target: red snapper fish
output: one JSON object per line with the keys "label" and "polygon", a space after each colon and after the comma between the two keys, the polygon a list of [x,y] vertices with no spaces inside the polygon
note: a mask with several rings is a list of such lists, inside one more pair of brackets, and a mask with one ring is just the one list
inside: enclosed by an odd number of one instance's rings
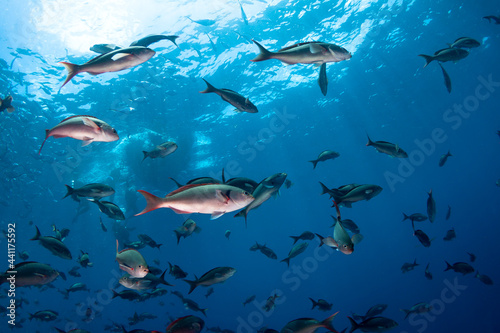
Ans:
{"label": "red snapper fish", "polygon": [[164,199],[142,190],[138,190],[145,198],[147,202],[146,208],[135,216],[141,215],[159,208],[169,208],[178,214],[187,214],[194,213],[211,214],[211,219],[215,219],[226,213],[240,209],[251,203],[255,199],[252,195],[246,191],[237,187],[223,184],[193,184],[183,186],[168,194]]}
{"label": "red snapper fish", "polygon": [[51,129],[46,129],[46,136],[38,153],[40,153],[47,139],[52,136],[57,139],[58,138],[70,137],[79,140],[83,141],[83,147],[95,141],[104,142],[110,142],[118,140],[119,137],[115,129],[105,122],[92,116],[82,115],[77,115],[65,119]]}
{"label": "red snapper fish", "polygon": [[66,79],[60,89],[75,76],[80,73],[85,72],[94,75],[96,75],[108,72],[115,72],[127,69],[143,63],[150,59],[155,53],[153,50],[142,46],[133,46],[126,48],[122,48],[106,53],[100,55],[81,65],[74,64],[67,62],[59,62],[65,66],[68,72]]}

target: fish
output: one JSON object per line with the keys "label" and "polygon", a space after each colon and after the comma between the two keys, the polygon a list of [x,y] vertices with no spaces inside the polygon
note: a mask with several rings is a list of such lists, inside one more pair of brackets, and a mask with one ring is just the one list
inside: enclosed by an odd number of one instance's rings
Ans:
{"label": "fish", "polygon": [[117,297],[128,300],[132,301],[133,300],[140,300],[141,298],[141,294],[133,290],[124,290],[120,292],[119,293],[112,289],[112,293],[113,293],[112,299],[116,298]]}
{"label": "fish", "polygon": [[342,190],[344,189],[331,189],[330,193],[333,197],[335,202],[339,205],[342,205],[349,208],[352,207],[352,203],[363,200],[367,200],[367,201],[376,196],[382,191],[382,187],[377,185],[367,184],[358,185],[347,191]]}
{"label": "fish", "polygon": [[279,262],[286,262],[287,264],[288,267],[289,265],[290,259],[291,259],[297,256],[305,251],[308,246],[308,243],[304,242],[303,242],[295,245],[289,252],[288,256],[284,259]]}
{"label": "fish", "polygon": [[[359,234],[360,232],[360,230],[356,223],[350,219],[344,219],[339,222],[341,222],[343,227],[346,229],[350,230],[353,234]],[[335,227],[335,226],[337,222],[337,218],[333,216],[331,216],[334,221],[331,227]]]}
{"label": "fish", "polygon": [[117,220],[125,220],[125,218],[124,214],[120,208],[115,204],[111,202],[107,201],[101,201],[98,199],[90,198],[92,199],[86,199],[96,204],[101,212],[108,216],[109,218]]}
{"label": "fish", "polygon": [[423,57],[426,61],[424,68],[428,65],[435,60],[441,62],[446,62],[451,61],[456,62],[468,56],[469,52],[463,49],[457,48],[448,48],[437,51],[433,56],[422,54],[417,55]]}
{"label": "fish", "polygon": [[315,309],[313,308],[318,307],[319,310],[324,311],[328,311],[332,309],[333,304],[329,303],[325,300],[324,299],[320,299],[317,301],[311,298],[308,299],[310,299],[312,303],[312,308],[310,309]]}
{"label": "fish", "polygon": [[75,266],[73,268],[68,271],[68,274],[74,277],[81,277],[81,275],[78,271],[78,269],[81,267]]}
{"label": "fish", "polygon": [[80,73],[85,72],[94,75],[96,75],[108,72],[115,72],[127,69],[143,63],[150,59],[156,52],[146,47],[140,46],[134,46],[126,48],[120,48],[110,52],[102,54],[81,65],[79,65],[67,62],[60,62],[66,69],[68,73],[64,82],[60,89],[65,85],[75,76]]}
{"label": "fish", "polygon": [[293,320],[289,322],[281,329],[280,333],[314,333],[317,329],[321,328],[325,328],[331,332],[337,332],[333,327],[331,323],[332,321],[338,313],[337,312],[322,321],[317,320],[312,318],[301,318]]}
{"label": "fish", "polygon": [[189,20],[195,23],[205,26],[210,26],[216,23],[216,21],[215,20],[207,19],[197,20],[193,20],[189,17],[187,17]]}
{"label": "fish", "polygon": [[340,211],[338,206],[335,201],[333,202],[337,212],[337,222],[334,227],[333,239],[329,239],[328,246],[335,248],[339,251],[347,255],[351,254],[354,250],[354,245],[358,243],[363,239],[362,235],[358,234],[353,235],[352,238],[350,238],[343,225],[341,220]]}
{"label": "fish", "polygon": [[215,288],[211,287],[207,290],[207,294],[206,292],[205,296],[207,298],[214,293],[214,289]]}
{"label": "fish", "polygon": [[353,55],[344,48],[334,44],[319,42],[308,42],[295,44],[284,48],[276,52],[270,52],[255,40],[251,40],[258,46],[260,52],[258,56],[249,61],[258,62],[271,59],[276,59],[288,65],[299,64],[314,64],[319,65],[330,62],[339,62],[350,59]]}
{"label": "fish", "polygon": [[183,224],[174,230],[175,233],[177,238],[177,243],[178,245],[181,238],[181,237],[185,238],[189,236],[194,232],[198,233],[201,232],[201,228],[197,226],[195,221],[191,219],[187,219]]}
{"label": "fish", "polygon": [[266,302],[262,308],[265,312],[268,312],[274,309],[275,307],[275,300],[280,297],[276,294],[273,294],[267,298]]}
{"label": "fish", "polygon": [[15,275],[15,283],[16,287],[33,286],[39,286],[47,284],[55,280],[59,276],[59,272],[54,269],[49,265],[33,261],[27,261],[16,264],[13,268],[8,270],[4,273],[0,275],[0,285],[7,282],[10,282],[10,278],[12,274],[11,271],[17,272]]}
{"label": "fish", "polygon": [[314,233],[313,233],[309,231],[305,231],[298,236],[288,236],[294,240],[294,244],[299,240],[310,240],[314,239],[315,236]]}
{"label": "fish", "polygon": [[467,252],[468,256],[469,255],[471,263],[472,261],[473,263],[476,259],[476,255],[472,253]]}
{"label": "fish", "polygon": [[181,317],[175,320],[168,325],[166,329],[166,333],[199,333],[203,329],[205,324],[203,320],[197,316],[191,315]]}
{"label": "fish", "polygon": [[438,63],[441,68],[444,79],[444,82],[447,89],[449,93],[451,93],[452,87],[451,79],[449,75],[441,64],[442,63]]}
{"label": "fish", "polygon": [[131,249],[125,249],[119,252],[118,253],[119,244],[117,239],[116,242],[116,260],[119,264],[120,269],[126,272],[133,277],[142,278],[146,276],[149,272],[148,266],[145,260],[141,254],[137,250]]}
{"label": "fish", "polygon": [[277,259],[277,256],[275,252],[271,249],[265,245],[259,245],[257,242],[258,248],[258,250],[267,257],[274,260]]}
{"label": "fish", "polygon": [[256,299],[256,295],[251,295],[253,296],[249,296],[243,303],[242,302],[243,306],[245,306],[250,303],[254,301]]}
{"label": "fish", "polygon": [[432,189],[428,192],[427,207],[427,213],[429,220],[431,223],[434,222],[436,214],[436,204],[434,198],[433,199]]}
{"label": "fish", "polygon": [[103,231],[106,232],[107,232],[107,229],[103,222],[101,216],[100,218],[100,225]]}
{"label": "fish", "polygon": [[377,141],[373,142],[367,134],[368,142],[365,146],[373,146],[378,152],[387,154],[388,155],[392,157],[401,158],[408,158],[408,154],[401,148],[396,144],[384,141]]}
{"label": "fish", "polygon": [[448,241],[452,240],[452,239],[456,238],[456,234],[454,228],[453,228],[449,230],[448,230],[444,238],[443,239],[443,240]]}
{"label": "fish", "polygon": [[491,24],[492,19],[495,24],[500,24],[500,16],[496,16],[490,15],[491,16],[487,16],[483,17],[483,19],[487,19]]}
{"label": "fish", "polygon": [[29,240],[38,240],[42,246],[49,250],[53,254],[61,258],[70,260],[72,257],[70,250],[67,247],[62,241],[54,237],[48,236],[42,236],[37,226],[36,227],[36,235]]}
{"label": "fish", "polygon": [[181,269],[178,265],[173,265],[169,262],[168,261],[169,267],[169,274],[172,275],[175,279],[179,279],[187,277],[188,274]]}
{"label": "fish", "polygon": [[121,47],[114,44],[95,44],[89,49],[92,51],[101,54],[105,54],[116,50],[121,49]]}
{"label": "fish", "polygon": [[224,184],[237,187],[241,189],[250,193],[253,193],[258,186],[258,183],[248,178],[242,177],[235,177],[237,178],[232,178],[223,182]]}
{"label": "fish", "polygon": [[479,271],[476,271],[475,278],[477,278],[483,283],[487,285],[493,285],[493,281],[492,280],[489,276],[482,274],[479,273]]}
{"label": "fish", "polygon": [[440,167],[444,166],[444,165],[447,161],[448,157],[453,156],[450,152],[449,150],[446,154],[442,155],[441,156],[439,161],[439,165]]}
{"label": "fish", "polygon": [[163,158],[171,154],[176,151],[178,147],[176,143],[168,141],[156,146],[153,150],[149,151],[143,151],[144,156],[142,161],[143,161],[148,157],[152,159],[159,158]]}
{"label": "fish", "polygon": [[135,215],[138,216],[160,208],[169,208],[178,214],[200,213],[205,214],[210,214],[212,219],[218,218],[226,213],[240,209],[250,204],[255,199],[251,194],[236,187],[222,184],[197,184],[193,185],[186,185],[168,194],[164,199],[142,190],[138,190],[145,198],[147,202],[146,208],[141,212]]}
{"label": "fish", "polygon": [[224,235],[225,235],[226,238],[229,239],[231,232],[231,230],[226,230]]}
{"label": "fish", "polygon": [[430,271],[429,270],[429,266],[430,264],[428,263],[425,270],[424,274],[425,276],[428,280],[432,280],[433,278],[433,277]]}
{"label": "fish", "polygon": [[47,322],[56,320],[59,314],[58,313],[58,312],[51,310],[42,310],[33,314],[29,314],[29,320],[36,319],[38,320]]}
{"label": "fish", "polygon": [[421,302],[414,305],[409,309],[401,309],[405,314],[405,318],[403,319],[407,319],[411,314],[418,314],[430,312],[432,309],[432,305],[431,307],[428,303],[422,302]]}
{"label": "fish", "polygon": [[473,48],[478,47],[482,44],[476,40],[472,38],[468,37],[461,37],[457,39],[451,44],[449,44],[447,45],[451,48]]}
{"label": "fish", "polygon": [[18,250],[18,256],[24,261],[26,261],[29,257],[29,253],[26,251],[19,252]]}
{"label": "fish", "polygon": [[182,298],[182,302],[186,309],[189,309],[193,311],[197,311],[203,313],[206,317],[206,311],[209,309],[203,309],[194,301],[190,299],[186,298]]}
{"label": "fish", "polygon": [[327,96],[328,80],[326,72],[326,63],[322,63],[320,67],[318,82],[321,91],[324,96]]}
{"label": "fish", "polygon": [[215,93],[220,96],[223,100],[227,102],[236,108],[234,111],[238,112],[257,113],[258,111],[257,107],[247,98],[236,92],[232,90],[226,89],[225,88],[221,89],[216,88],[209,83],[204,79],[203,80],[208,87],[204,90],[199,92],[204,94],[207,93]]}
{"label": "fish", "polygon": [[226,281],[226,280],[234,275],[237,270],[231,267],[217,267],[209,271],[204,274],[198,279],[195,274],[195,280],[183,280],[190,285],[190,289],[188,294],[191,294],[197,286],[201,285],[204,286],[210,286],[217,283],[221,283]]}
{"label": "fish", "polygon": [[93,265],[93,264],[90,260],[88,253],[84,252],[81,249],[81,254],[77,260],[77,261],[81,266],[85,268],[88,267],[92,267]]}
{"label": "fish", "polygon": [[156,289],[158,285],[162,284],[168,286],[173,286],[165,280],[165,274],[167,270],[166,270],[158,277],[150,273],[145,276],[141,278],[131,276],[127,274],[123,276],[119,279],[119,283],[123,286],[130,289],[137,290]]}
{"label": "fish", "polygon": [[311,162],[313,165],[313,169],[315,169],[318,162],[321,162],[332,159],[332,160],[339,157],[341,155],[337,152],[329,150],[324,150],[326,151],[321,152],[316,160],[312,160],[308,162]]}
{"label": "fish", "polygon": [[420,243],[425,247],[430,247],[431,245],[431,241],[427,234],[421,230],[419,229],[415,230],[414,224],[412,221],[412,227],[414,232],[414,236],[416,236]]}
{"label": "fish", "polygon": [[57,125],[50,129],[46,129],[46,136],[39,150],[39,155],[47,139],[52,136],[57,139],[60,138],[69,137],[78,140],[83,141],[82,145],[85,146],[93,142],[112,142],[118,140],[119,137],[115,129],[105,122],[95,117],[86,115],[75,115],[63,120]]}
{"label": "fish", "polygon": [[404,217],[402,221],[404,221],[408,219],[412,222],[422,222],[428,219],[429,218],[425,215],[420,213],[414,213],[408,216],[403,211],[403,215]]}
{"label": "fish", "polygon": [[394,328],[398,326],[398,323],[391,319],[383,317],[372,317],[365,320],[357,324],[352,318],[348,316],[349,322],[350,320],[351,326],[350,333],[354,332],[355,330],[359,329],[363,332],[384,332]]}
{"label": "fish", "polygon": [[139,234],[138,236],[139,240],[145,243],[152,248],[156,248],[160,249],[160,247],[164,244],[159,244],[155,241],[149,236],[145,234]]}
{"label": "fish", "polygon": [[255,190],[252,194],[253,200],[242,210],[233,217],[245,217],[245,225],[247,222],[247,218],[249,211],[258,207],[272,196],[278,194],[279,190],[283,184],[287,176],[287,173],[277,173],[273,175],[268,177],[261,181]]}
{"label": "fish", "polygon": [[64,291],[65,298],[67,299],[70,292],[83,291],[89,291],[89,290],[86,284],[78,282],[72,285]]}
{"label": "fish", "polygon": [[445,270],[444,271],[452,270],[458,273],[462,273],[464,275],[475,272],[474,271],[474,268],[470,265],[464,262],[457,262],[452,265],[445,261],[445,262],[447,266]]}
{"label": "fish", "polygon": [[448,220],[449,220],[449,219],[451,215],[451,208],[448,204],[448,209],[446,214],[446,218],[444,219]]}
{"label": "fish", "polygon": [[69,235],[70,231],[69,229],[65,228],[61,230],[58,230],[56,226],[53,223],[52,228],[53,230],[55,235],[53,236],[57,239],[61,241],[65,241],[63,240]]}
{"label": "fish", "polygon": [[417,266],[420,264],[417,264],[416,259],[415,259],[413,263],[406,263],[406,262],[402,265],[401,269],[402,273],[406,273],[412,270]]}
{"label": "fish", "polygon": [[0,98],[0,112],[5,111],[11,113],[15,111],[15,107],[11,105],[12,101],[13,101],[13,97],[9,95],[3,99]]}
{"label": "fish", "polygon": [[168,40],[172,42],[176,47],[179,47],[176,42],[176,39],[180,36],[172,35],[149,35],[147,36],[142,38],[138,40],[131,43],[129,47],[139,46],[143,47],[147,47],[152,44],[158,42],[162,40]]}
{"label": "fish", "polygon": [[244,10],[240,1],[238,0],[238,1],[240,8],[243,21],[245,25],[248,25],[248,22],[246,14]]}
{"label": "fish", "polygon": [[128,243],[124,243],[124,247],[133,249],[137,250],[145,248],[147,244],[141,241],[136,241],[134,242]]}
{"label": "fish", "polygon": [[67,193],[62,199],[67,198],[65,197],[71,196],[75,201],[80,202],[79,197],[101,198],[113,195],[115,191],[112,187],[104,184],[96,183],[92,183],[83,186],[79,188],[73,188],[69,185],[65,185],[67,189]]}

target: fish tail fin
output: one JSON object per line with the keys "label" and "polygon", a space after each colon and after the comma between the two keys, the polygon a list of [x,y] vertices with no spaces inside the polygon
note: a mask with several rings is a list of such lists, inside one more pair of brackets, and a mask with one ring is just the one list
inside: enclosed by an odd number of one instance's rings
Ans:
{"label": "fish tail fin", "polygon": [[39,240],[41,236],[41,234],[37,226],[35,226],[36,228],[36,235],[32,238],[29,240]]}
{"label": "fish tail fin", "polygon": [[324,244],[323,241],[324,237],[316,233],[316,237],[317,235],[320,240],[320,242],[319,247],[320,247]]}
{"label": "fish tail fin", "polygon": [[189,290],[188,294],[191,294],[198,285],[198,280],[196,276],[195,275],[195,280],[183,280],[186,282],[190,285],[190,290]]}
{"label": "fish tail fin", "polygon": [[[336,189],[331,189],[329,193],[333,199],[334,201],[337,205],[341,203],[342,203],[343,199],[342,198],[342,193]],[[332,205],[333,208],[336,205]],[[348,208],[347,204],[343,204],[347,206]]]}
{"label": "fish tail fin", "polygon": [[53,328],[55,329],[60,333],[65,333],[67,332],[63,330],[56,327]]}
{"label": "fish tail fin", "polygon": [[447,154],[449,156],[453,156],[450,151],[450,149]]}
{"label": "fish tail fin", "polygon": [[284,259],[279,262],[286,262],[288,267],[289,267],[290,258],[288,257]]}
{"label": "fish tail fin", "polygon": [[407,318],[411,312],[410,310],[404,309],[400,309],[401,311],[405,313],[405,318],[403,319],[407,319]]}
{"label": "fish tail fin", "polygon": [[180,234],[182,233],[180,233],[176,230],[173,231],[175,232],[177,239],[177,246],[179,243],[182,235]]}
{"label": "fish tail fin", "polygon": [[447,271],[454,268],[453,267],[452,265],[451,265],[446,261],[445,262],[447,266],[445,270],[443,271]]}
{"label": "fish tail fin", "polygon": [[335,317],[339,312],[337,310],[337,312],[333,314],[327,318],[325,319],[321,322],[324,326],[327,329],[332,332],[338,333],[338,331],[333,327],[332,322]]}
{"label": "fish tail fin", "polygon": [[60,89],[71,80],[74,76],[78,74],[79,68],[79,66],[78,65],[67,62],[60,62],[66,69],[68,72],[67,76],[63,84],[60,88]]}
{"label": "fish tail fin", "polygon": [[206,83],[207,87],[205,90],[199,92],[202,93],[212,93],[217,91],[217,88],[216,88],[209,83],[204,79],[201,79]]}
{"label": "fish tail fin", "polygon": [[49,137],[50,131],[49,129],[46,129],[46,136],[39,150],[38,155],[40,155],[42,149],[46,141]]}
{"label": "fish tail fin", "polygon": [[370,146],[373,145],[373,142],[370,138],[368,134],[367,135],[368,142],[367,142],[366,146]]}
{"label": "fish tail fin", "polygon": [[200,309],[200,311],[204,314],[205,318],[207,315],[206,314],[206,310],[207,312],[208,308],[204,309]]}
{"label": "fish tail fin", "polygon": [[329,197],[332,197],[331,191],[332,190],[328,189],[328,187],[321,182],[319,182],[322,188],[321,196],[322,195],[327,193],[331,196]]}
{"label": "fish tail fin", "polygon": [[149,155],[150,154],[146,151],[143,151],[144,156],[142,161],[140,162],[143,162]]}
{"label": "fish tail fin", "polygon": [[434,57],[432,56],[421,54],[417,55],[423,57],[426,61],[426,65],[425,63],[424,68],[431,63],[434,59]]}
{"label": "fish tail fin", "polygon": [[348,316],[349,322],[350,320],[351,328],[349,332],[350,333],[354,332],[356,330],[360,327],[352,318]]}
{"label": "fish tail fin", "polygon": [[316,301],[311,298],[308,298],[311,300],[312,304],[312,308],[310,309],[314,309],[318,304]]}
{"label": "fish tail fin", "polygon": [[313,160],[309,161],[309,162],[313,163],[313,169],[315,169],[318,162],[318,160]]}
{"label": "fish tail fin", "polygon": [[246,209],[244,209],[242,210],[233,216],[236,217],[244,217],[245,221],[245,226],[247,226],[247,217],[248,213]]}
{"label": "fish tail fin", "polygon": [[299,237],[297,236],[288,236],[294,240],[294,244],[293,242],[294,245],[299,239]]}
{"label": "fish tail fin", "polygon": [[167,36],[167,39],[171,41],[176,47],[180,48],[176,42],[176,40],[179,36],[174,35],[171,35]]}
{"label": "fish tail fin", "polygon": [[113,289],[112,288],[112,292],[113,294],[112,299],[113,299],[119,296],[117,292]]}
{"label": "fish tail fin", "polygon": [[67,194],[61,199],[63,199],[73,194],[74,190],[71,186],[67,185],[65,185],[67,189]]}
{"label": "fish tail fin", "polygon": [[156,249],[157,247],[159,251],[160,249],[160,247],[164,244],[157,244]]}
{"label": "fish tail fin", "polygon": [[137,214],[134,216],[138,216],[157,209],[161,207],[163,203],[163,199],[143,190],[138,190],[138,192],[142,194],[146,200],[147,204],[143,211]]}
{"label": "fish tail fin", "polygon": [[258,46],[260,53],[255,58],[250,60],[250,61],[255,62],[263,61],[266,60],[271,59],[273,53],[264,48],[261,44],[256,41],[252,39],[253,42]]}
{"label": "fish tail fin", "polygon": [[411,218],[403,212],[403,217],[404,217],[402,221],[404,221],[408,219],[412,220],[411,219]]}
{"label": "fish tail fin", "polygon": [[175,183],[179,188],[183,186],[184,185],[182,185],[174,179],[171,177],[169,177],[171,180],[175,182]]}
{"label": "fish tail fin", "polygon": [[167,286],[173,286],[164,279],[166,273],[169,269],[167,267],[167,270],[166,268],[160,277],[161,282],[159,282]]}

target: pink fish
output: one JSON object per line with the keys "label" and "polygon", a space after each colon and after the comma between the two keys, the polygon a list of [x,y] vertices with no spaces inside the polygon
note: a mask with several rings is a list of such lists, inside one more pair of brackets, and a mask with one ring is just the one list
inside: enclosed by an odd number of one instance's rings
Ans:
{"label": "pink fish", "polygon": [[86,146],[94,141],[105,142],[117,141],[119,137],[115,129],[105,122],[92,116],[81,115],[79,116],[73,116],[65,119],[51,129],[46,129],[46,136],[38,153],[40,153],[47,139],[51,136],[58,138],[70,137],[75,139],[84,141],[82,146]]}

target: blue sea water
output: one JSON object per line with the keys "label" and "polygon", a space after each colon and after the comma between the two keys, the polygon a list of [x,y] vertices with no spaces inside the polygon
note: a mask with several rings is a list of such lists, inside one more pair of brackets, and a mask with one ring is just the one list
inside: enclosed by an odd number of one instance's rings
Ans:
{"label": "blue sea water", "polygon": [[[192,314],[203,318],[206,328],[219,327],[240,333],[255,332],[265,326],[279,331],[290,320],[306,317],[322,320],[339,310],[333,324],[338,331],[350,326],[347,316],[362,314],[378,302],[389,305],[383,315],[400,324],[390,332],[500,332],[496,313],[498,308],[500,188],[495,184],[500,177],[500,116],[497,112],[500,98],[500,27],[482,17],[499,14],[497,3],[490,1],[259,1],[240,1],[248,21],[245,25],[238,1],[142,1],[33,1],[4,3],[0,23],[0,97],[13,96],[14,113],[0,113],[1,197],[1,229],[15,221],[16,251],[29,251],[30,260],[49,264],[68,276],[66,281],[59,277],[49,287],[16,288],[16,328],[23,332],[49,332],[79,328],[98,333],[114,322],[124,325],[127,331],[138,328],[163,331],[173,319]],[[138,188],[163,196],[177,188],[170,177],[182,183],[204,175],[220,179],[223,167],[227,177],[247,177],[259,181],[275,173],[286,172],[293,185],[248,214],[248,224],[229,213],[213,221],[207,214],[179,215],[166,208],[135,217],[146,204]],[[170,292],[177,291],[208,309],[206,315],[187,309],[172,293],[138,303],[111,297],[111,289],[124,290],[117,282],[122,273],[115,261],[115,239],[137,241],[137,234],[147,234],[163,245],[160,250],[147,247],[140,251],[151,266],[156,258],[164,270],[170,261],[189,273],[188,280],[219,266],[232,266],[238,271],[224,283],[213,285],[214,294],[205,298],[207,288],[199,287],[188,296],[189,285],[166,274]],[[373,199],[354,203],[352,208],[340,207],[342,217],[356,221],[364,238],[350,256],[319,246],[318,239],[311,240],[306,251],[290,261],[290,268],[283,261],[294,243],[289,236],[307,231],[332,236],[332,201],[321,193],[320,181],[332,188],[351,183],[380,185],[384,190]],[[101,42],[125,46],[149,34],[178,35],[178,48],[166,40],[151,45],[157,54],[144,64],[121,72],[92,76],[82,72],[59,91],[66,74],[60,60],[81,64],[96,56],[88,48]],[[342,46],[353,54],[349,61],[327,64],[328,94],[323,96],[317,83],[319,68],[312,65],[285,65],[277,60],[252,63],[259,50],[249,39],[255,39],[272,51],[300,42],[320,40]],[[49,138],[39,156],[38,151],[48,129],[71,115],[92,115],[109,123],[119,132],[119,141],[94,143],[83,148],[78,140]],[[66,193],[65,184],[79,187],[95,181],[110,185],[117,191],[110,199],[125,211],[126,221],[111,221],[90,202],[87,209],[69,198],[61,199]],[[447,92],[441,70],[435,61],[423,69],[425,61],[417,54],[432,54],[463,35],[481,42],[463,61],[442,63],[452,80],[452,93]],[[37,225],[43,235],[53,235],[51,225],[72,230],[64,242],[74,256],[71,262],[55,256],[32,239]],[[417,224],[433,241],[428,249],[419,244],[408,221],[401,222],[403,213],[426,213],[427,192],[432,189],[437,205],[436,221]],[[205,87],[202,77],[218,88],[232,89],[249,98],[259,109],[258,114],[240,113],[214,94],[199,94]],[[468,251],[478,256],[472,266],[495,281],[491,287],[473,276],[447,271],[445,262],[469,262]],[[407,159],[393,158],[366,146],[366,137],[396,143],[410,155]],[[142,151],[166,141],[176,141],[179,150],[163,159],[143,159]],[[191,217],[202,230],[177,244],[173,230]],[[80,268],[81,278],[67,275],[81,251],[88,252],[94,267]],[[423,301],[433,306],[431,312],[405,319],[402,310]],[[27,321],[30,313],[48,309],[59,312],[54,322]],[[248,250],[256,241],[276,251],[278,261]],[[311,163],[324,149],[340,152],[338,159],[320,162],[314,170]],[[91,291],[73,292],[66,300],[60,292],[76,282],[84,282]],[[130,327],[127,318],[147,311],[158,317]],[[309,297],[333,303],[332,311],[312,310]],[[8,268],[7,241],[2,238],[0,268]],[[280,295],[272,312],[262,311],[266,298]],[[403,275],[400,266],[415,259],[420,266]],[[440,168],[439,157],[449,151],[454,155]],[[454,227],[458,238],[447,242],[442,239]],[[9,305],[5,283],[0,300],[2,307]],[[212,19],[215,23],[206,27],[189,20]],[[241,302],[253,294],[257,299],[244,307]],[[434,279],[423,277],[427,262]],[[10,326],[3,315],[1,332]],[[452,209],[450,220],[444,219],[449,205]],[[101,230],[100,217],[109,231]],[[87,308],[93,311],[86,321]],[[229,240],[223,234],[231,229]]]}

